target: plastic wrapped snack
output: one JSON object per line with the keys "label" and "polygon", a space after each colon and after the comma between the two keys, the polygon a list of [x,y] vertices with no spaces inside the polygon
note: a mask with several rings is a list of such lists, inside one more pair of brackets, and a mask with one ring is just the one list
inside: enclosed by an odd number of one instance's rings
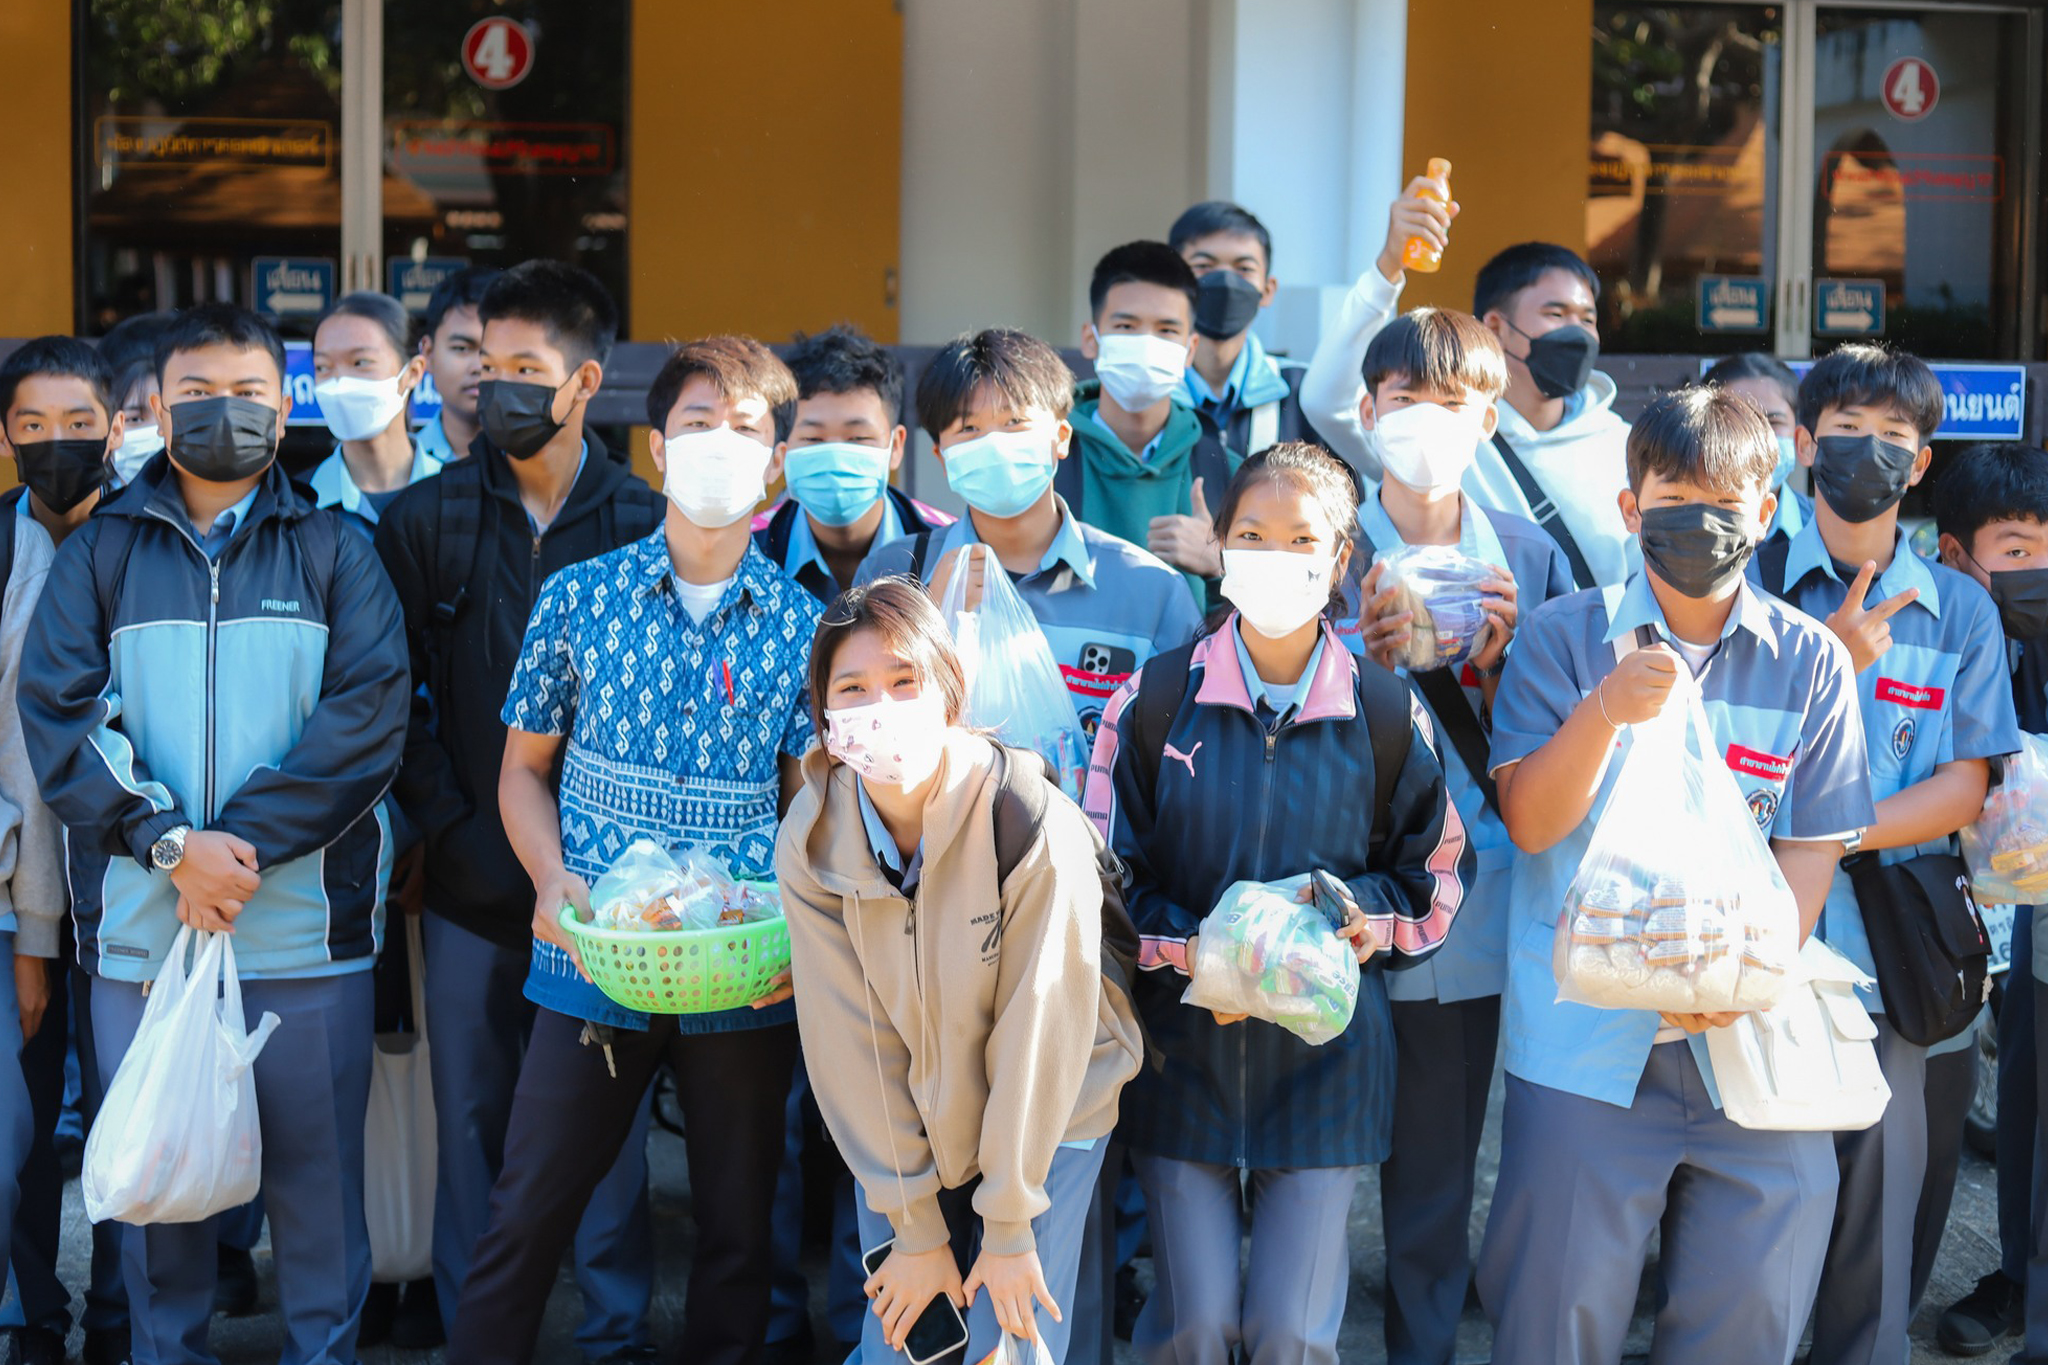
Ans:
{"label": "plastic wrapped snack", "polygon": [[604,930],[668,932],[703,929],[781,916],[781,907],[771,888],[735,879],[722,861],[699,847],[686,849],[678,856],[645,839],[635,840],[591,889],[592,924]]}
{"label": "plastic wrapped snack", "polygon": [[1184,1003],[1227,1013],[1243,1013],[1278,1024],[1315,1046],[1341,1035],[1352,1020],[1361,972],[1351,943],[1335,934],[1321,909],[1294,899],[1306,876],[1275,883],[1243,881],[1232,884],[1200,927]]}
{"label": "plastic wrapped snack", "polygon": [[1971,874],[1971,891],[1981,903],[2003,905],[2032,905],[2048,899],[2048,740],[2023,732],[2021,751],[2004,759],[2001,782],[1988,792],[1980,817],[1961,831],[1961,850]]}
{"label": "plastic wrapped snack", "polygon": [[1739,787],[1723,761],[1696,694],[1655,720],[1632,726],[1633,742],[1617,773],[1601,818],[1561,906],[1552,945],[1559,1000],[1603,1007],[1689,1013],[1764,1010],[1776,1003],[1799,956],[1798,907]]}
{"label": "plastic wrapped snack", "polygon": [[1413,611],[1410,638],[1392,662],[1413,672],[1456,666],[1484,647],[1491,632],[1480,585],[1499,576],[1492,567],[1449,546],[1425,545],[1396,547],[1377,554],[1374,562],[1384,566],[1379,588],[1394,590],[1392,612]]}
{"label": "plastic wrapped snack", "polygon": [[966,723],[990,731],[1012,747],[1035,750],[1052,764],[1063,790],[1078,801],[1087,773],[1090,749],[1082,737],[1074,702],[1036,618],[998,563],[989,560],[981,602],[970,612],[964,603],[971,578],[965,559],[975,546],[956,553],[941,610],[952,632],[967,681]]}

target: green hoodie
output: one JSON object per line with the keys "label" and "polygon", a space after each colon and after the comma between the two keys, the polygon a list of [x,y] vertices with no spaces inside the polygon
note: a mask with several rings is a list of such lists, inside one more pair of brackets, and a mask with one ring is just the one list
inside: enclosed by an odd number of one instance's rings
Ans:
{"label": "green hoodie", "polygon": [[[1080,500],[1077,514],[1085,522],[1144,548],[1147,544],[1150,522],[1157,516],[1189,514],[1192,508],[1193,454],[1204,435],[1201,419],[1177,395],[1151,460],[1142,460],[1099,418],[1100,382],[1090,379],[1076,387],[1077,403],[1070,417],[1076,444],[1068,459],[1079,463]],[[1200,575],[1184,574],[1198,602],[1207,602],[1206,582]],[[1221,496],[1222,488],[1205,488],[1205,496],[1212,501]]]}

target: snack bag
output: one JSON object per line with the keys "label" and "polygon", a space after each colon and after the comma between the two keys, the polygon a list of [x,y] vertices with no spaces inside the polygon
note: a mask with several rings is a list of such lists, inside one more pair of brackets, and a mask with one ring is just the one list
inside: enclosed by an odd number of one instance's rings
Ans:
{"label": "snack bag", "polygon": [[1971,892],[1981,904],[2030,905],[2048,898],[2048,806],[2048,740],[2023,732],[2021,751],[2004,759],[2002,779],[1988,793],[1979,819],[1961,831],[1961,852],[1971,872]]}
{"label": "snack bag", "polygon": [[1380,552],[1373,561],[1384,566],[1379,588],[1395,590],[1393,610],[1414,612],[1409,641],[1392,662],[1413,672],[1456,666],[1486,646],[1492,628],[1485,611],[1480,585],[1498,576],[1496,569],[1449,546],[1402,546]]}
{"label": "snack bag", "polygon": [[965,674],[968,689],[966,723],[992,731],[1009,746],[1037,751],[1051,763],[1064,793],[1078,801],[1087,772],[1090,751],[1082,736],[1072,697],[1033,614],[991,552],[981,602],[972,612],[965,607],[970,549],[957,552],[941,610],[953,635]]}
{"label": "snack bag", "polygon": [[709,928],[780,916],[780,902],[758,885],[750,887],[734,878],[724,862],[703,848],[693,846],[674,854],[645,838],[635,840],[591,889],[592,925],[605,930],[668,932]]}
{"label": "snack bag", "polygon": [[1798,906],[1716,742],[1695,689],[1657,719],[1632,726],[1633,739],[1586,852],[1565,894],[1553,940],[1553,964],[1560,1000],[1611,1008],[1697,1013],[1767,1009],[1775,1004],[1799,958]]}
{"label": "snack bag", "polygon": [[1321,909],[1294,899],[1307,876],[1271,883],[1240,881],[1230,886],[1199,929],[1190,981],[1182,1002],[1226,1013],[1244,1013],[1278,1024],[1315,1046],[1341,1035],[1352,1019],[1359,987],[1360,968],[1351,944],[1334,932]]}

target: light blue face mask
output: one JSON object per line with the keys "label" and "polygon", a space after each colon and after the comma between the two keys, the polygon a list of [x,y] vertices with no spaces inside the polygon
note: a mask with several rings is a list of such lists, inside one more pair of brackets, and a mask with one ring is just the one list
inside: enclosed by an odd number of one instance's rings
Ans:
{"label": "light blue face mask", "polygon": [[1777,440],[1779,451],[1779,460],[1771,479],[1771,488],[1774,492],[1781,489],[1796,464],[1796,442],[1794,436],[1778,436]]}
{"label": "light blue face mask", "polygon": [[1036,504],[1052,484],[1055,462],[1051,432],[1040,426],[1017,431],[997,431],[955,446],[944,453],[944,465],[949,485],[976,511],[995,518],[1014,518]]}
{"label": "light blue face mask", "polygon": [[786,465],[786,479],[791,496],[819,523],[835,527],[847,526],[861,518],[884,494],[889,480],[891,448],[847,443],[824,443],[789,449]]}

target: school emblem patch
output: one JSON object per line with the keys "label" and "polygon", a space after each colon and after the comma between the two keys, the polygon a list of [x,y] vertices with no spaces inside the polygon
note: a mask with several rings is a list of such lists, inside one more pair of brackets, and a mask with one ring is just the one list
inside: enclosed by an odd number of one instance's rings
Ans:
{"label": "school emblem patch", "polygon": [[1779,800],[1777,792],[1766,787],[1751,793],[1746,801],[1752,815],[1760,829],[1768,830],[1775,814]]}
{"label": "school emblem patch", "polygon": [[1894,757],[1903,761],[1912,747],[1917,731],[1915,720],[1909,717],[1898,722],[1891,735],[1891,746]]}

